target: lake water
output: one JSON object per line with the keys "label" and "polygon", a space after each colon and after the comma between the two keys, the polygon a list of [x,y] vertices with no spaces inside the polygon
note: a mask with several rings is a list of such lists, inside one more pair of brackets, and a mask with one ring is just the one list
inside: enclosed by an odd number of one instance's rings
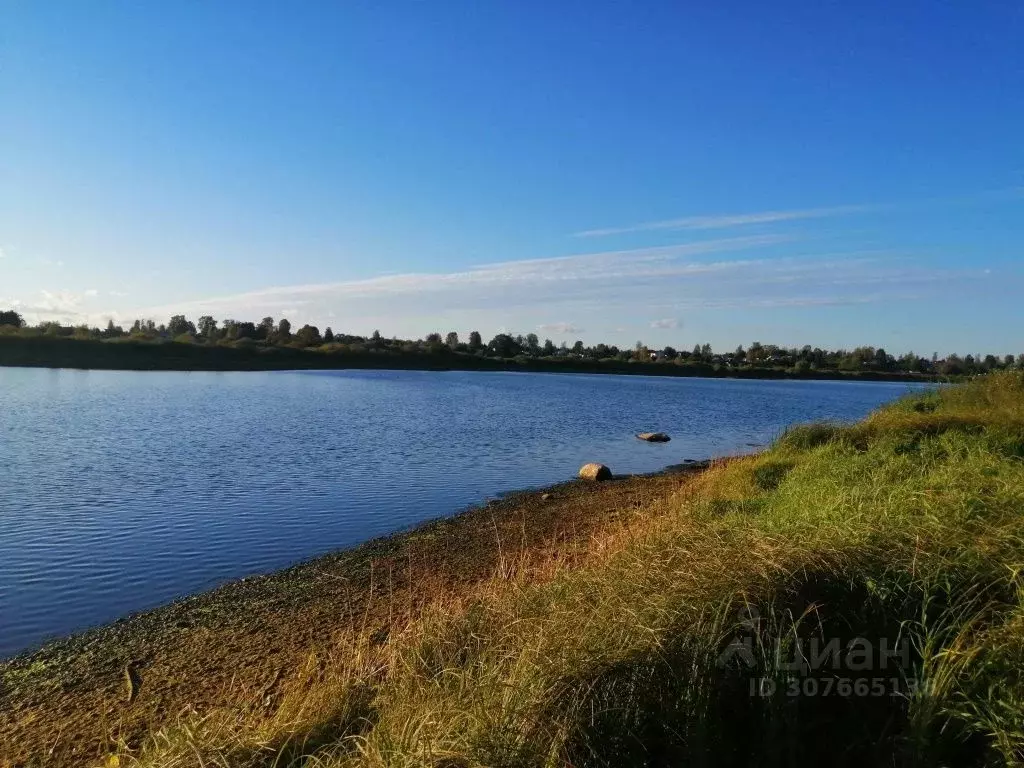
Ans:
{"label": "lake water", "polygon": [[[114,372],[0,368],[0,656],[249,574],[266,571],[459,510],[502,492],[566,480],[588,461],[606,462],[615,473],[648,472],[679,462],[751,451],[794,423],[818,419],[852,420],[909,391],[910,385],[889,383],[748,381],[618,376],[445,372],[335,372],[201,373]],[[634,439],[635,432],[668,431],[672,442],[652,445]]]}

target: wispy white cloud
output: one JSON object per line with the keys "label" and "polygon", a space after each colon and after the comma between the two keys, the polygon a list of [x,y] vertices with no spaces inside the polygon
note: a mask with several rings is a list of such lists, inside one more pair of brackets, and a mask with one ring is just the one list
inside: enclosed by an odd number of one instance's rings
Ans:
{"label": "wispy white cloud", "polygon": [[542,332],[562,335],[569,334],[577,334],[581,333],[585,330],[572,323],[564,322],[557,322],[559,323],[541,324],[536,328]]}
{"label": "wispy white cloud", "polygon": [[739,297],[731,299],[717,299],[711,298],[681,302],[682,307],[688,309],[752,309],[767,309],[793,307],[822,307],[877,303],[888,300],[909,300],[919,298],[914,294],[900,294],[890,295],[879,293],[868,294],[812,296],[797,296],[766,298],[750,297]]}
{"label": "wispy white cloud", "polygon": [[679,326],[679,321],[674,318],[665,318],[651,321],[650,326],[653,329],[677,329]]}
{"label": "wispy white cloud", "polygon": [[526,289],[537,297],[564,284],[595,285],[620,280],[656,279],[736,270],[755,261],[741,260],[710,262],[693,260],[698,256],[729,251],[737,252],[793,242],[795,238],[787,235],[761,235],[711,240],[661,247],[607,252],[486,264],[458,272],[394,274],[359,280],[274,287],[232,295],[221,296],[140,310],[144,317],[184,311],[226,313],[257,305],[273,313],[286,306],[295,314],[297,307],[329,299],[334,301],[382,300],[398,296],[422,296],[439,293],[470,292],[478,296],[508,297],[511,292]]}
{"label": "wispy white cloud", "polygon": [[899,203],[842,205],[838,206],[766,211],[732,214],[694,215],[622,226],[595,228],[574,233],[574,237],[598,237],[638,232],[668,230],[699,230],[722,229],[799,220],[826,218],[861,213],[892,211],[925,207],[960,206],[1004,200],[1018,200],[1024,195],[1024,187],[1013,187],[1005,189],[992,190]]}
{"label": "wispy white cloud", "polygon": [[[892,252],[756,257],[754,250],[793,243],[787,239],[769,236],[708,241],[661,248],[608,252],[484,265],[456,272],[397,274],[362,280],[279,287],[137,310],[132,316],[163,318],[178,313],[244,318],[285,315],[291,320],[367,332],[376,327],[388,332],[418,336],[436,327],[495,329],[501,327],[535,328],[537,314],[571,316],[574,322],[548,322],[538,329],[546,333],[583,334],[583,325],[597,333],[611,332],[628,317],[634,329],[673,330],[672,321],[681,312],[741,308],[761,310],[789,307],[822,307],[874,302],[912,295],[944,281],[965,278],[965,273],[927,268],[913,259]],[[659,319],[653,322],[635,317],[639,308]],[[727,260],[717,252],[735,250]]]}
{"label": "wispy white cloud", "polygon": [[[127,323],[137,316],[164,322],[173,314],[256,320],[267,316],[365,334],[379,327],[385,334],[418,337],[431,330],[477,330],[490,334],[503,327],[585,337],[584,327],[596,339],[647,331],[670,335],[681,327],[679,316],[719,310],[771,311],[786,308],[812,308],[907,300],[915,296],[934,294],[940,284],[983,276],[981,271],[934,269],[918,258],[891,251],[791,255],[800,244],[791,236],[761,235],[707,240],[655,248],[603,252],[486,264],[452,272],[389,274],[368,279],[279,286],[252,291],[121,310],[114,320]],[[97,297],[66,293],[49,293],[31,302],[35,321],[48,318],[105,323]],[[572,318],[556,321],[537,325],[539,318]]]}
{"label": "wispy white cloud", "polygon": [[89,321],[89,314],[83,309],[82,305],[85,294],[64,290],[57,291],[41,290],[36,297],[27,301],[13,300],[8,302],[12,308],[23,314],[31,322],[36,322],[44,320],[51,320],[67,324],[75,324]]}
{"label": "wispy white cloud", "polygon": [[837,216],[872,210],[875,206],[859,205],[778,211],[769,211],[739,214],[692,216],[666,220],[655,221],[625,226],[592,229],[574,233],[574,237],[597,237],[645,231],[670,230],[696,230],[719,229],[796,220]]}

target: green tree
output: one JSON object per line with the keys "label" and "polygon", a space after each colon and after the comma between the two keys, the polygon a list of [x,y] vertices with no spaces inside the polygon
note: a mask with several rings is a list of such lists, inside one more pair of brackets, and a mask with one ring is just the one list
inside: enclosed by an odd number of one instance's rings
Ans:
{"label": "green tree", "polygon": [[521,352],[521,348],[516,342],[514,338],[508,334],[498,334],[488,343],[488,349],[491,354],[500,358],[509,358],[514,357]]}
{"label": "green tree", "polygon": [[275,326],[273,318],[268,316],[263,318],[257,326],[257,334],[256,338],[260,340],[269,340],[273,335]]}
{"label": "green tree", "polygon": [[103,338],[116,338],[124,335],[124,331],[122,327],[115,325],[112,319],[108,319],[108,322],[106,328],[103,332]]}
{"label": "green tree", "polygon": [[166,329],[173,338],[183,334],[196,334],[196,327],[183,315],[176,315],[171,317]]}
{"label": "green tree", "polygon": [[217,334],[217,322],[211,315],[204,315],[199,318],[197,322],[197,328],[199,335],[211,341],[215,339]]}
{"label": "green tree", "polygon": [[301,327],[295,335],[295,341],[303,346],[314,346],[323,343],[320,334],[318,327],[307,324]]}
{"label": "green tree", "polygon": [[480,333],[477,331],[472,331],[469,335],[469,350],[475,352],[483,348],[482,338]]}
{"label": "green tree", "polygon": [[542,350],[544,356],[552,356],[556,353],[556,348],[553,342],[549,339],[545,339]]}
{"label": "green tree", "polygon": [[966,373],[967,371],[964,360],[955,354],[950,354],[943,360],[939,362],[939,371],[945,375],[954,375]]}
{"label": "green tree", "polygon": [[450,331],[446,336],[445,340],[445,344],[453,351],[457,349],[459,345],[459,340],[458,333],[454,331]]}
{"label": "green tree", "polygon": [[439,354],[445,349],[443,340],[441,334],[437,332],[434,332],[427,335],[424,340],[423,344],[428,352],[431,354]]}
{"label": "green tree", "polygon": [[323,335],[323,339],[324,343],[330,343],[334,342],[335,337],[332,329],[328,326],[325,330]]}
{"label": "green tree", "polygon": [[236,338],[241,339],[255,339],[257,335],[257,327],[252,321],[245,321],[237,323],[236,332]]}
{"label": "green tree", "polygon": [[540,351],[539,339],[536,333],[528,333],[525,338],[525,343],[528,353],[532,355],[538,355]]}
{"label": "green tree", "polygon": [[287,319],[283,318],[278,323],[275,342],[280,343],[288,343],[291,339],[291,324]]}
{"label": "green tree", "polygon": [[764,361],[766,354],[763,345],[758,341],[754,341],[749,347],[746,353],[746,359],[753,365],[759,365]]}
{"label": "green tree", "polygon": [[12,326],[16,328],[20,328],[24,326],[24,320],[21,314],[13,310],[9,310],[5,311],[0,311],[0,326]]}

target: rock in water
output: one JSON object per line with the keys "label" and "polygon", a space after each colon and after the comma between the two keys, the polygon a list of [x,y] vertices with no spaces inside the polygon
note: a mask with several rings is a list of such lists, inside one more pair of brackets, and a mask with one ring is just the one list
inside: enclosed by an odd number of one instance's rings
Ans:
{"label": "rock in water", "polygon": [[612,475],[611,470],[605,465],[598,463],[588,463],[579,469],[579,478],[592,481],[602,481],[611,479]]}
{"label": "rock in water", "polygon": [[665,433],[659,432],[644,432],[636,435],[637,438],[649,442],[667,442],[671,440],[670,436]]}

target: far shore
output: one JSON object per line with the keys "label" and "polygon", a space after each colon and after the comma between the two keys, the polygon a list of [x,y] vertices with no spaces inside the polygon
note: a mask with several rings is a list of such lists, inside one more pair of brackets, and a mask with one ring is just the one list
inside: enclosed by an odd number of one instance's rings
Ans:
{"label": "far shore", "polygon": [[[450,517],[433,520],[347,550],[325,555],[274,573],[238,579],[220,587],[65,638],[56,639],[0,663],[0,753],[26,761],[46,750],[91,749],[101,756],[113,728],[129,744],[184,708],[203,710],[233,705],[235,695],[273,686],[316,653],[328,652],[337,639],[355,627],[372,627],[384,638],[398,626],[396,616],[407,616],[441,596],[453,599],[468,593],[473,585],[496,574],[507,562],[541,561],[556,549],[563,552],[624,517],[637,504],[670,495],[713,462],[697,460],[645,475],[626,475],[599,484],[573,480],[550,487],[514,492]],[[126,675],[142,680],[137,699],[126,702]]]}
{"label": "far shore", "polygon": [[648,362],[567,358],[497,358],[458,353],[419,353],[371,352],[334,354],[288,347],[232,347],[169,342],[76,340],[61,338],[0,336],[0,367],[24,367],[95,370],[162,371],[389,370],[442,371],[496,371],[754,379],[793,380],[927,382],[949,381],[956,377],[894,371],[811,369],[805,370],[775,367],[727,367],[702,363]]}

